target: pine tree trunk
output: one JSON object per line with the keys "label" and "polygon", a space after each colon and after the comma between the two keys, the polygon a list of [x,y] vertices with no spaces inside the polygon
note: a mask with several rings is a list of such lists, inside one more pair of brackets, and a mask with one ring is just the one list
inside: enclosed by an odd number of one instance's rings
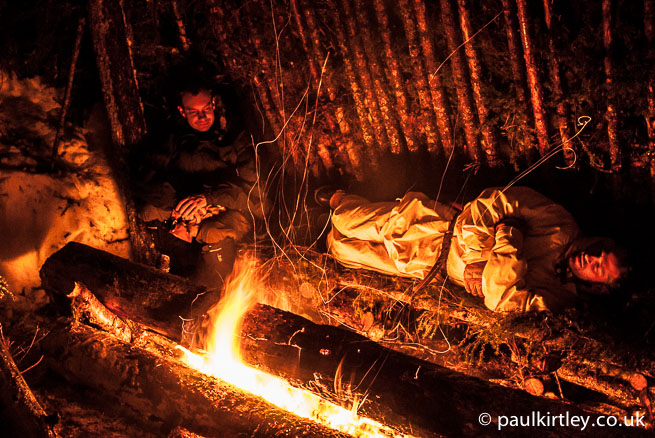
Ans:
{"label": "pine tree trunk", "polygon": [[[336,107],[332,110],[326,109],[326,119],[331,133],[335,133],[334,124],[338,126],[341,136],[336,138],[336,145],[346,166],[345,173],[353,175],[360,181],[364,178],[364,173],[361,171],[366,154],[362,147],[361,134],[353,129],[353,123],[350,118],[345,116],[346,111],[341,104],[336,103],[338,84],[334,69],[326,71],[325,75],[326,89],[330,102]],[[314,11],[307,5],[298,0],[303,13],[311,41],[312,53],[316,65],[324,65],[328,57],[334,60],[334,55],[330,56],[330,52],[323,53],[321,49],[321,42],[320,33],[315,20]]]}
{"label": "pine tree trunk", "polygon": [[184,24],[183,18],[181,14],[179,9],[178,0],[171,0],[171,6],[178,30],[178,35],[180,42],[183,51],[187,52],[190,47],[190,43],[186,32],[186,28]]}
{"label": "pine tree trunk", "polygon": [[[322,83],[323,89],[328,88],[323,81],[322,71],[318,72],[312,49],[305,30],[302,19],[298,11],[297,0],[291,0],[290,4],[299,37],[302,43],[303,48],[306,54],[312,80],[312,88],[316,89],[317,97],[314,110],[318,112],[319,96],[319,87]],[[328,175],[331,176],[334,171],[334,161],[328,147],[329,136],[321,135],[317,135],[315,140],[318,155]],[[336,127],[330,114],[325,114],[326,123],[330,132],[336,133]],[[310,128],[310,142],[314,140],[314,132],[319,131],[313,124]]]}
{"label": "pine tree trunk", "polygon": [[533,43],[527,8],[526,0],[516,0],[519,25],[527,74],[531,97],[535,127],[538,143],[538,148],[541,155],[544,155],[547,151],[549,146],[548,139],[548,132],[543,104],[543,92],[540,84],[538,67],[533,52]]}
{"label": "pine tree trunk", "polygon": [[[648,136],[649,169],[651,178],[652,189],[654,200],[655,198],[655,70],[651,69],[648,74],[647,95],[648,108],[647,110],[646,121]],[[648,59],[652,61],[655,60],[655,0],[644,0],[644,29],[646,38],[648,42]]]}
{"label": "pine tree trunk", "polygon": [[[504,18],[508,49],[510,67],[512,72],[512,80],[514,88],[514,93],[517,99],[518,109],[516,113],[518,117],[517,123],[527,125],[530,118],[527,106],[527,100],[525,92],[525,75],[523,66],[521,62],[522,56],[520,44],[520,38],[515,27],[517,26],[514,11],[511,0],[502,0]],[[523,156],[526,150],[526,146],[523,142],[519,141],[516,145],[519,155]],[[510,160],[516,167],[517,163],[517,156],[513,147],[510,151]]]}
{"label": "pine tree trunk", "polygon": [[344,34],[346,38],[345,45],[349,51],[343,55],[348,57],[361,88],[364,107],[370,118],[373,134],[374,132],[375,144],[370,153],[377,154],[389,149],[391,140],[379,105],[364,48],[361,43],[359,35],[362,31],[356,24],[349,0],[338,0],[337,4],[340,12],[338,21],[343,20],[345,30]]}
{"label": "pine tree trunk", "polygon": [[[449,104],[444,92],[441,77],[442,73],[437,71],[436,55],[432,41],[433,33],[428,26],[425,5],[422,0],[413,0],[415,16],[415,22],[408,22],[405,27],[411,27],[416,26],[423,56],[424,63],[422,63],[417,50],[415,62],[415,75],[418,79],[418,85],[423,91],[429,109],[426,116],[432,124],[432,112],[436,118],[438,132],[443,150],[446,155],[450,155],[454,149],[454,140],[449,113]],[[436,151],[437,144],[428,143],[428,150]],[[423,83],[427,80],[427,84]]]}
{"label": "pine tree trunk", "polygon": [[569,114],[568,108],[563,93],[560,74],[560,63],[558,53],[555,47],[554,38],[555,33],[552,26],[552,0],[543,0],[544,12],[545,20],[548,31],[548,35],[549,55],[548,59],[549,73],[552,91],[551,99],[556,103],[556,107],[557,123],[562,144],[564,147],[563,151],[565,160],[568,165],[573,165],[575,158],[570,142],[571,134],[568,124]]}
{"label": "pine tree trunk", "polygon": [[[362,153],[357,153],[357,161],[353,161],[353,166],[356,170],[356,175],[371,170],[378,169],[378,164],[376,134],[370,121],[363,90],[355,71],[356,68],[352,61],[353,57],[349,45],[346,44],[348,36],[338,16],[333,23],[338,46],[343,62],[345,73],[345,78],[352,93],[356,113],[359,121],[359,125],[364,143],[365,148],[360,148],[353,145],[353,150]],[[334,0],[327,0],[328,7],[334,11],[340,10]],[[351,161],[354,157],[351,154]],[[346,118],[348,114],[344,112]]]}
{"label": "pine tree trunk", "polygon": [[[482,88],[483,78],[482,68],[474,41],[468,41],[464,47],[470,73],[473,95],[477,109],[478,118],[482,135],[482,146],[487,164],[493,167],[499,166],[498,145],[497,136],[494,128],[489,121],[489,112],[487,104],[488,100],[484,93]],[[458,0],[458,4],[461,30],[465,41],[469,40],[473,33],[468,10],[470,6],[467,0]]]}
{"label": "pine tree trunk", "polygon": [[607,124],[608,142],[611,170],[616,173],[621,167],[621,156],[618,136],[617,103],[614,97],[613,83],[614,81],[614,70],[612,58],[612,0],[602,0],[603,45],[605,50],[604,63],[603,63],[605,75],[606,95],[606,102],[607,106],[605,116]]}
{"label": "pine tree trunk", "polygon": [[[410,104],[403,81],[401,68],[399,64],[399,59],[393,49],[391,30],[389,26],[389,17],[382,0],[374,0],[374,8],[379,31],[383,46],[383,54],[385,71],[395,100],[395,108],[400,119],[401,128],[407,148],[411,152],[415,152],[418,150],[420,141],[417,137],[418,130],[416,124],[412,119]],[[435,124],[429,125],[424,124],[424,128],[429,137],[436,143],[437,140]]]}
{"label": "pine tree trunk", "polygon": [[[373,88],[372,91],[381,113],[382,117],[389,139],[389,148],[392,154],[397,155],[405,154],[408,148],[401,135],[401,128],[397,118],[394,103],[390,96],[389,88],[383,71],[381,66],[382,64],[378,55],[378,49],[373,39],[371,33],[377,30],[368,17],[368,12],[364,7],[365,4],[361,4],[356,1],[353,4],[354,8],[347,7],[348,12],[354,16],[354,24],[359,31],[357,33],[361,41],[361,47],[366,55],[367,65],[372,81]],[[343,2],[349,6],[348,0]],[[383,151],[388,146],[382,146]]]}
{"label": "pine tree trunk", "polygon": [[451,67],[452,72],[457,94],[459,114],[461,118],[465,134],[467,149],[467,153],[470,158],[476,161],[480,160],[478,143],[476,131],[476,119],[474,113],[470,89],[470,81],[465,61],[460,48],[457,47],[461,44],[461,39],[457,30],[454,11],[450,0],[440,0],[442,21],[447,42],[448,48],[452,55],[450,59]]}

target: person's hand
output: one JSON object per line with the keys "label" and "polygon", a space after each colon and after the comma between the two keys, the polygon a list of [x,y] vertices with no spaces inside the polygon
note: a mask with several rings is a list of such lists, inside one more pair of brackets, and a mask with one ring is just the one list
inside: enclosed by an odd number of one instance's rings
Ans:
{"label": "person's hand", "polygon": [[180,201],[172,212],[171,216],[175,219],[181,218],[184,221],[194,224],[198,224],[207,213],[207,201],[204,195],[195,195],[184,198]]}
{"label": "person's hand", "polygon": [[486,262],[482,260],[482,262],[471,263],[466,265],[464,272],[464,278],[465,288],[467,292],[475,296],[484,297],[482,289],[482,275]]}

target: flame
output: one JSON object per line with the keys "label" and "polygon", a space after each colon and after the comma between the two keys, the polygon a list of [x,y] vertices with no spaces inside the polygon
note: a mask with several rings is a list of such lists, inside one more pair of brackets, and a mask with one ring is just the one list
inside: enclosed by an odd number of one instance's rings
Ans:
{"label": "flame", "polygon": [[314,420],[319,423],[356,437],[405,437],[380,423],[357,415],[357,402],[350,410],[330,402],[309,391],[292,386],[285,380],[248,366],[241,361],[239,336],[244,315],[257,301],[256,291],[264,290],[257,275],[255,257],[247,256],[239,259],[235,265],[234,271],[226,284],[226,296],[208,312],[211,329],[205,341],[205,353],[201,355],[193,353],[183,347],[179,347],[184,353],[184,359],[188,365],[263,398],[273,404],[298,416]]}

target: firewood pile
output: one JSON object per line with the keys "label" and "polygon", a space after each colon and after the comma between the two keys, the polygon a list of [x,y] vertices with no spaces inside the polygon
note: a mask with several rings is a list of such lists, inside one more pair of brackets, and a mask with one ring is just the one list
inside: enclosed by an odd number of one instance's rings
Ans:
{"label": "firewood pile", "polygon": [[[457,300],[457,291],[444,291],[440,301],[427,299],[436,289],[431,285],[424,298],[408,296],[407,281],[345,271],[321,254],[307,252],[263,259],[262,267],[268,272],[266,301],[273,301],[273,295],[293,313],[261,303],[247,313],[239,335],[244,362],[345,407],[357,406],[358,413],[388,426],[394,432],[384,436],[497,436],[497,427],[480,425],[479,415],[526,415],[532,411],[586,415],[601,413],[623,414],[649,403],[651,370],[645,356],[639,364],[620,362],[621,351],[612,351],[612,361],[602,362],[591,356],[582,361],[583,347],[608,345],[582,336],[570,328],[568,332],[536,336],[541,326],[515,331],[512,338],[499,329],[493,332],[503,343],[484,333],[499,323],[482,309]],[[182,279],[73,242],[47,259],[40,274],[51,303],[37,310],[23,310],[19,300],[7,290],[2,299],[3,329],[0,374],[3,402],[2,418],[7,420],[16,436],[217,436],[349,436],[328,427],[287,412],[246,391],[195,370],[184,363],[179,345],[193,351],[201,347],[198,334],[205,329],[207,312],[219,299],[218,293],[194,286]],[[518,387],[534,379],[547,385],[546,375],[555,376],[560,387],[554,397],[534,397]],[[530,436],[580,436],[580,430],[569,427],[531,429]],[[551,364],[554,347],[569,346],[558,368]],[[593,429],[593,435],[619,436],[617,429]],[[525,436],[525,429],[503,429],[503,435]],[[573,384],[587,390],[586,398],[573,394]],[[534,343],[542,345],[543,354],[536,355]],[[541,374],[531,372],[541,366]]]}

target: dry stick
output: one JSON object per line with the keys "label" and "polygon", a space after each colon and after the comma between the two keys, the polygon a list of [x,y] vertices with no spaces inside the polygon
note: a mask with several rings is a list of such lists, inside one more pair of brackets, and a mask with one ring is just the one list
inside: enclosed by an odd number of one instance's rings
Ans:
{"label": "dry stick", "polygon": [[[556,105],[556,114],[559,131],[562,144],[567,143],[571,135],[567,121],[569,117],[567,105],[562,90],[560,72],[560,64],[559,57],[556,51],[553,37],[554,33],[552,27],[552,0],[543,0],[545,22],[548,30],[548,38],[549,51],[548,62],[552,91],[551,99],[555,101]],[[571,148],[565,148],[563,151],[565,160],[567,165],[573,165],[575,160],[575,156]]]}
{"label": "dry stick", "polygon": [[[411,7],[408,0],[398,0],[398,8],[407,40],[412,70],[420,112],[419,118],[427,140],[428,148],[433,150],[437,148],[439,143],[439,137],[444,150],[452,146],[452,138],[449,121],[446,119],[445,123],[435,115],[431,107],[432,97],[430,93],[430,83],[428,82],[423,61],[428,62],[434,58],[422,43],[428,37],[421,34],[420,39],[416,34],[425,31],[427,26],[421,27],[421,23],[411,14]],[[376,9],[382,8],[382,4],[376,5]],[[424,48],[422,58],[420,46]],[[414,151],[418,151],[419,147],[417,144]],[[399,56],[394,53],[389,56]],[[442,124],[447,130],[442,130]]]}
{"label": "dry stick", "polygon": [[64,101],[61,108],[59,123],[52,149],[50,168],[54,169],[55,159],[58,154],[59,142],[64,130],[66,116],[71,99],[71,95],[77,60],[79,53],[86,20],[84,16],[79,19],[74,47],[65,94]]}
{"label": "dry stick", "polygon": [[[420,70],[421,79],[428,78],[427,83],[427,89],[429,93],[429,98],[430,106],[435,115],[443,150],[446,155],[450,155],[454,149],[454,141],[449,114],[450,108],[440,76],[436,75],[430,79],[430,72],[434,71],[436,63],[436,56],[434,47],[432,41],[432,34],[427,23],[425,5],[422,0],[414,0],[413,2],[419,41],[423,55],[423,65],[419,61],[418,65],[425,68]],[[437,151],[437,143],[428,145],[428,150],[431,152]]]}
{"label": "dry stick", "polygon": [[[482,138],[482,149],[485,154],[486,162],[492,167],[499,165],[498,146],[497,136],[494,127],[489,121],[488,98],[484,93],[482,87],[483,78],[482,75],[482,68],[479,58],[479,53],[472,41],[469,41],[464,47],[470,73],[471,84],[479,121],[481,126]],[[460,27],[462,31],[464,40],[467,41],[471,39],[472,32],[471,21],[468,10],[470,5],[467,0],[458,0],[460,23]]]}
{"label": "dry stick", "polygon": [[[0,404],[4,409],[8,419],[10,417],[21,437],[32,438],[54,438],[58,436],[47,422],[47,417],[45,412],[34,396],[15,363],[8,348],[9,343],[2,334],[2,327],[0,324]],[[7,432],[5,424],[2,428]]]}
{"label": "dry stick", "polygon": [[[303,48],[306,54],[311,75],[317,89],[321,83],[312,54],[312,50],[303,25],[301,17],[298,11],[297,0],[291,0],[290,4],[296,25],[297,31],[302,43]],[[329,138],[323,134],[317,140],[317,152],[328,174],[332,173],[334,169],[334,163],[327,145]],[[327,116],[326,121],[331,132],[337,131],[331,116]],[[318,111],[318,95],[314,110],[316,115]],[[311,132],[313,138],[314,125],[312,125]]]}
{"label": "dry stick", "polygon": [[451,69],[456,88],[459,114],[461,114],[466,141],[468,156],[475,161],[479,161],[479,151],[475,125],[476,123],[476,118],[474,114],[467,69],[465,62],[459,49],[460,45],[460,40],[455,23],[454,12],[450,0],[440,0],[442,22],[446,38],[447,44],[452,56],[451,63]]}
{"label": "dry stick", "polygon": [[365,56],[365,52],[358,35],[362,30],[358,29],[348,0],[339,0],[339,8],[343,14],[341,17],[345,23],[346,47],[348,47],[347,55],[353,67],[353,70],[361,85],[361,92],[363,98],[364,108],[370,117],[376,144],[371,150],[372,154],[376,154],[378,150],[387,150],[390,144],[391,138],[387,130],[375,93],[374,86],[369,69],[369,64]]}
{"label": "dry stick", "polygon": [[[648,86],[647,95],[648,109],[646,118],[646,122],[648,135],[648,143],[649,165],[653,195],[655,198],[655,70],[650,69],[648,76]],[[648,59],[652,60],[655,59],[655,0],[644,0],[644,31],[648,44]]]}
{"label": "dry stick", "polygon": [[[374,0],[374,7],[378,26],[378,30],[382,39],[383,47],[383,55],[384,59],[383,66],[395,100],[395,108],[400,118],[401,128],[407,147],[410,152],[417,152],[419,145],[417,136],[417,126],[410,116],[410,107],[405,87],[403,83],[402,75],[398,60],[402,58],[394,53],[391,43],[392,39],[388,16],[382,0]],[[436,133],[436,129],[433,122],[432,126],[424,126],[430,137],[429,145],[436,145],[438,139]]]}
{"label": "dry stick", "polygon": [[[519,109],[518,113],[525,117],[529,117],[526,104],[527,100],[524,87],[525,81],[525,76],[524,71],[521,65],[521,59],[522,55],[519,40],[519,36],[517,35],[515,18],[511,4],[511,0],[502,0],[504,18],[511,71],[514,88],[514,92],[518,102]],[[517,159],[514,148],[510,148],[510,160],[516,167]],[[520,155],[524,155],[526,147],[522,142],[518,142],[517,147]]]}
{"label": "dry stick", "polygon": [[172,11],[175,18],[176,23],[178,30],[178,34],[183,51],[187,52],[190,48],[190,44],[182,17],[180,13],[177,0],[171,0]]}
{"label": "dry stick", "polygon": [[[377,154],[371,152],[376,151],[376,141],[374,133],[369,120],[362,89],[356,77],[351,55],[349,47],[345,43],[347,36],[339,17],[335,18],[334,25],[337,36],[337,43],[339,47],[344,64],[345,74],[352,93],[362,135],[366,147],[359,156],[362,161],[353,162],[353,167],[358,170],[366,168],[375,169],[378,167],[378,163]],[[338,10],[335,0],[327,0],[328,5],[334,12]]]}
{"label": "dry stick", "polygon": [[[361,171],[365,165],[366,154],[362,146],[360,141],[354,141],[352,137],[359,137],[359,133],[354,131],[346,111],[342,105],[336,105],[335,112],[335,121],[339,128],[339,130],[344,137],[336,141],[340,152],[344,155],[344,160],[349,167],[346,172],[353,174],[359,181],[363,181],[365,175]],[[317,64],[324,58],[320,50],[320,42],[319,31],[312,11],[306,5],[301,7],[304,12],[304,16],[311,39],[314,59]],[[338,88],[335,83],[335,79],[333,74],[327,74],[326,87],[331,102],[336,99],[336,92]],[[326,118],[329,124],[332,123],[332,116]]]}
{"label": "dry stick", "polygon": [[[361,45],[367,61],[367,65],[373,82],[374,87],[372,91],[375,97],[382,115],[389,137],[390,145],[390,149],[393,154],[398,155],[405,153],[407,148],[401,133],[402,129],[398,119],[395,114],[396,110],[395,104],[390,96],[389,89],[384,73],[381,66],[382,63],[377,53],[379,50],[373,39],[373,32],[378,33],[379,29],[375,28],[370,21],[366,10],[356,10],[350,11],[348,15],[355,16],[354,25],[361,30],[358,33],[361,40]],[[355,1],[354,6],[358,4]],[[347,0],[344,2],[348,4]]]}
{"label": "dry stick", "polygon": [[611,169],[614,173],[619,170],[621,166],[621,162],[620,149],[618,137],[617,104],[616,100],[613,96],[613,81],[614,77],[613,64],[611,57],[612,41],[612,34],[611,23],[612,19],[611,6],[612,2],[609,0],[602,0],[602,7],[603,43],[605,51],[603,66],[604,66],[606,90],[606,99],[607,107],[605,116],[607,123],[607,129],[609,145],[609,151],[611,163]]}
{"label": "dry stick", "polygon": [[532,49],[533,41],[530,32],[530,28],[526,0],[516,0],[517,8],[517,12],[526,68],[532,103],[534,120],[540,154],[543,155],[548,151],[548,133],[543,105],[543,92],[539,80],[539,76],[538,69]]}

